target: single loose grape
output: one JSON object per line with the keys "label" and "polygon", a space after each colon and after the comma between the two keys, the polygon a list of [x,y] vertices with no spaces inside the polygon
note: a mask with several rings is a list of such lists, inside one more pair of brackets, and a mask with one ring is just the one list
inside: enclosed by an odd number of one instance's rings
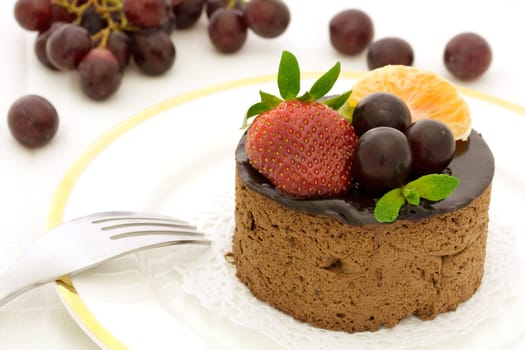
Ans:
{"label": "single loose grape", "polygon": [[412,48],[408,42],[400,38],[390,37],[386,37],[378,40],[370,44],[367,53],[367,65],[370,70],[388,65],[401,65],[412,66],[414,59],[414,53]]}
{"label": "single loose grape", "polygon": [[484,38],[477,34],[468,32],[459,34],[454,37],[447,43],[444,53],[444,62],[446,67],[451,74],[458,79],[466,81],[475,79],[479,77],[487,71],[492,61],[492,52],[488,43]]}
{"label": "single loose grape", "polygon": [[218,8],[212,15],[209,20],[208,27],[208,34],[211,42],[218,51],[229,54],[237,51],[241,49],[245,43],[247,36],[247,25],[244,17],[241,11],[236,9]]}
{"label": "single loose grape", "polygon": [[37,95],[26,95],[16,100],[11,106],[8,112],[8,125],[11,133],[16,140],[21,144],[29,148],[37,148],[45,145],[53,138],[58,128],[59,121],[57,112],[53,105],[45,98]]}
{"label": "single loose grape", "polygon": [[356,55],[362,52],[369,45],[373,38],[374,32],[372,20],[370,18],[365,12],[357,9],[349,9],[337,13],[330,21],[329,26],[330,42],[335,49],[341,53],[348,55]]}
{"label": "single loose grape", "polygon": [[250,0],[246,5],[244,11],[244,15],[249,28],[256,34],[265,38],[273,38],[282,34],[287,28],[290,22],[290,12],[288,7],[282,0]]}

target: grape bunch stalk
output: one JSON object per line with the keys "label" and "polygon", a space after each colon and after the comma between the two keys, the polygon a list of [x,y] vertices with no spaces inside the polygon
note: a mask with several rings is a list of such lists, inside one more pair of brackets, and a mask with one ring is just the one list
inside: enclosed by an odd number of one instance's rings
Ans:
{"label": "grape bunch stalk", "polygon": [[14,10],[15,19],[25,29],[38,32],[35,44],[35,55],[41,63],[51,69],[78,72],[81,90],[89,97],[95,100],[105,100],[114,94],[120,87],[124,71],[132,58],[139,70],[148,76],[157,76],[165,73],[173,66],[176,55],[176,49],[171,36],[171,31],[188,29],[196,23],[205,9],[209,19],[208,26],[209,37],[214,47],[221,53],[232,53],[237,51],[244,45],[248,28],[264,38],[276,37],[285,31],[290,20],[290,12],[282,0],[184,0],[17,0]]}

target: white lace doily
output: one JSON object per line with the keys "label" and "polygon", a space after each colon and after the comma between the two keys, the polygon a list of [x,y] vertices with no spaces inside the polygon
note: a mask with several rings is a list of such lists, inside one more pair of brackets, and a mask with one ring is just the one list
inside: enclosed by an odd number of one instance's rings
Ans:
{"label": "white lace doily", "polygon": [[255,330],[269,337],[278,344],[286,348],[326,350],[357,348],[362,349],[405,349],[417,346],[423,347],[439,343],[458,336],[468,336],[477,325],[501,312],[503,303],[517,294],[516,280],[518,273],[517,254],[512,254],[514,237],[512,230],[501,223],[491,213],[484,275],[480,288],[469,300],[458,307],[457,311],[440,314],[433,321],[423,321],[415,317],[409,317],[391,329],[381,329],[376,332],[363,332],[351,334],[320,329],[295,320],[291,317],[256,299],[244,284],[235,277],[235,267],[225,260],[225,254],[231,251],[231,242],[233,227],[234,198],[233,193],[223,193],[215,201],[211,201],[212,207],[200,213],[192,222],[209,234],[215,242],[210,250],[193,261],[171,266],[182,275],[183,291],[197,297],[204,307],[215,313],[219,313],[235,323]]}

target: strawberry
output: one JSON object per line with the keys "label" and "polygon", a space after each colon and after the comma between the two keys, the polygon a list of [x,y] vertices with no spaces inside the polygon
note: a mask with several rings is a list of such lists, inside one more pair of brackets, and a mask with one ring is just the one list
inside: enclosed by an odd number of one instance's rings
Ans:
{"label": "strawberry", "polygon": [[283,102],[273,109],[258,116],[249,128],[246,138],[246,149],[251,165],[265,176],[281,191],[294,196],[311,197],[331,196],[347,191],[350,185],[351,173],[351,159],[357,141],[353,128],[339,113],[323,104],[316,102],[303,102],[295,100]]}
{"label": "strawberry", "polygon": [[307,93],[297,98],[299,73],[297,61],[293,55],[285,51],[281,59],[278,79],[281,98],[261,92],[261,102],[254,105],[248,110],[247,119],[254,115],[258,115],[247,130],[245,145],[250,164],[272,182],[277,189],[289,195],[308,198],[317,197],[328,197],[340,194],[349,189],[351,180],[351,160],[357,140],[353,127],[336,109],[344,104],[348,97],[349,93],[326,100],[322,103],[318,101],[334,84],[340,72],[339,63],[317,81]]}

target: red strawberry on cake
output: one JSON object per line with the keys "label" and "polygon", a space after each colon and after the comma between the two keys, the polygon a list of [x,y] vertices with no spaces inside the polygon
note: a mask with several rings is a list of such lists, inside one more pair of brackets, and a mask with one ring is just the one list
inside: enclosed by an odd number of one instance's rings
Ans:
{"label": "red strawberry on cake", "polygon": [[278,189],[287,194],[305,197],[316,197],[337,195],[348,190],[350,184],[352,155],[357,141],[353,128],[342,116],[328,106],[318,102],[305,102],[293,100],[283,102],[273,109],[258,116],[248,132],[246,140],[246,150],[252,166],[272,181]]}
{"label": "red strawberry on cake", "polygon": [[[281,94],[286,100],[261,92],[262,101],[254,105],[250,113],[260,113],[249,128],[246,138],[246,150],[252,166],[265,176],[281,191],[292,196],[308,197],[327,197],[340,194],[348,190],[350,185],[352,158],[357,139],[352,125],[333,109],[347,100],[347,94],[329,99],[324,103],[316,101],[324,96],[332,87],[340,72],[340,64],[336,65],[313,85],[312,89],[301,97],[297,97],[298,86],[290,80],[282,81],[280,85]],[[294,74],[298,71],[296,58],[288,52],[284,52],[279,74]]]}

